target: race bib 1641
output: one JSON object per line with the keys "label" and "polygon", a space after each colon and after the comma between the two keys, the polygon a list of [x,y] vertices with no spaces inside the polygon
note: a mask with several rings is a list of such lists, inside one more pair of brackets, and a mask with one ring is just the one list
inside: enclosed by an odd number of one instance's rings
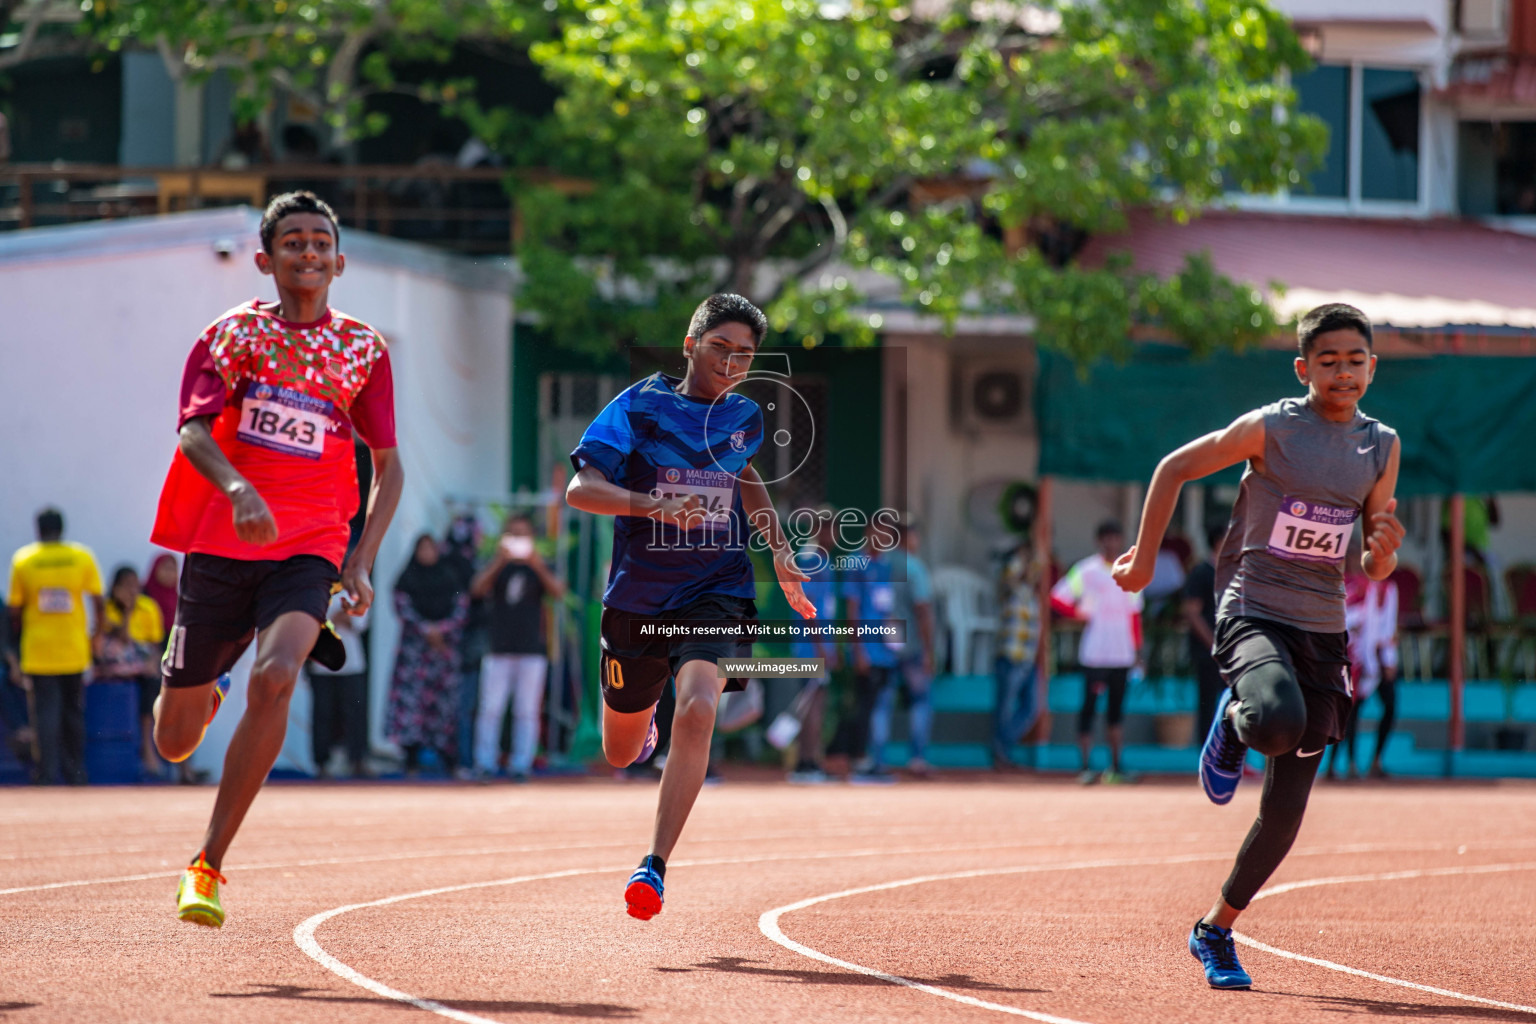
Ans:
{"label": "race bib 1641", "polygon": [[1337,563],[1343,560],[1359,510],[1325,505],[1294,497],[1285,497],[1282,502],[1273,526],[1268,547],[1270,554],[1292,560]]}
{"label": "race bib 1641", "polygon": [[264,384],[252,384],[244,397],[240,422],[237,435],[240,440],[276,451],[312,459],[321,458],[333,403],[289,388]]}

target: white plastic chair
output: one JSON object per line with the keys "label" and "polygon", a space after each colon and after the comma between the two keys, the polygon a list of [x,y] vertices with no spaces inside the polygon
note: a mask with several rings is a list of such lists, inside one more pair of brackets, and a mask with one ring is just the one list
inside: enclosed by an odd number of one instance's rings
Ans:
{"label": "white plastic chair", "polygon": [[989,660],[999,625],[998,619],[992,608],[992,588],[981,574],[963,566],[942,566],[932,569],[932,582],[937,602],[936,619],[948,635],[951,668],[957,675],[984,674],[991,669],[985,663],[978,670],[975,660]]}

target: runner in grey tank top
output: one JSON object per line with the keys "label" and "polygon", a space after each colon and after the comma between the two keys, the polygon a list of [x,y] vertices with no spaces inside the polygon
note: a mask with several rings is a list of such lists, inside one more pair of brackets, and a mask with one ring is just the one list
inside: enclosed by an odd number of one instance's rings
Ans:
{"label": "runner in grey tank top", "polygon": [[1251,982],[1236,956],[1231,926],[1288,852],[1298,833],[1323,748],[1342,737],[1352,705],[1344,616],[1344,563],[1351,535],[1363,515],[1365,543],[1362,568],[1374,580],[1391,574],[1404,532],[1394,513],[1400,446],[1396,433],[1357,409],[1375,371],[1371,326],[1362,312],[1347,305],[1333,304],[1309,311],[1298,325],[1297,377],[1308,389],[1306,398],[1287,398],[1252,411],[1225,428],[1189,443],[1161,460],[1148,491],[1137,543],[1115,563],[1113,574],[1122,588],[1135,592],[1147,586],[1182,485],[1241,462],[1248,464],[1217,562],[1218,613],[1213,654],[1227,684],[1201,754],[1200,779],[1207,796],[1218,805],[1231,801],[1249,748],[1266,755],[1266,777],[1258,814],[1217,902],[1190,933],[1189,946],[1213,988],[1248,988]]}
{"label": "runner in grey tank top", "polygon": [[1270,620],[1314,632],[1344,632],[1344,557],[1359,513],[1386,469],[1397,440],[1396,432],[1358,411],[1350,422],[1334,422],[1319,415],[1305,398],[1288,398],[1261,408],[1264,442],[1264,458],[1249,463],[1217,562],[1218,619],[1243,616]]}

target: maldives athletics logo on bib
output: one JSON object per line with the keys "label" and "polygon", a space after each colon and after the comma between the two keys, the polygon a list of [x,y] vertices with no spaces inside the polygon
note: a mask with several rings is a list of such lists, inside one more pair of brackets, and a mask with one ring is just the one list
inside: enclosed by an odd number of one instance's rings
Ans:
{"label": "maldives athletics logo on bib", "polygon": [[680,471],[675,468],[667,468],[663,475],[665,482],[672,484],[676,484],[680,481],[681,477]]}
{"label": "maldives athletics logo on bib", "polygon": [[1304,502],[1299,500],[1291,502],[1290,509],[1291,515],[1300,518],[1305,517],[1308,510],[1308,505]]}

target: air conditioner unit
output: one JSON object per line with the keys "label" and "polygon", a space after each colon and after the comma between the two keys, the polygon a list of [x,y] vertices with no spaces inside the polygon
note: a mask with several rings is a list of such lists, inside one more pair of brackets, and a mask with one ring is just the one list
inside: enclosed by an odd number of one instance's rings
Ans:
{"label": "air conditioner unit", "polygon": [[1481,37],[1500,36],[1506,31],[1506,23],[1508,0],[1459,0],[1459,10],[1458,29],[1463,35]]}
{"label": "air conditioner unit", "polygon": [[973,356],[956,355],[954,362],[951,396],[952,419],[957,429],[968,433],[983,432],[1032,434],[1035,426],[1031,389],[1032,376],[1028,362],[1022,355],[999,356],[995,355]]}

